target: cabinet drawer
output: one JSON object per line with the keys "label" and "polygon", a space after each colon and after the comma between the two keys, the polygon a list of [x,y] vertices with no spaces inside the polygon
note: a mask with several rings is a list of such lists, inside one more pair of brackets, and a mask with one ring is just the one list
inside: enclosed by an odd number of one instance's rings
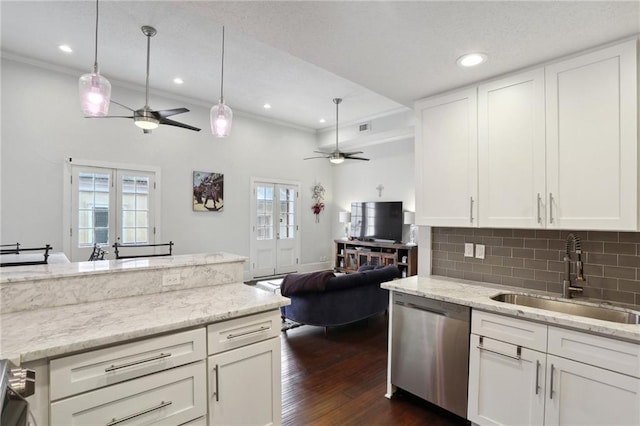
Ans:
{"label": "cabinet drawer", "polygon": [[278,336],[280,332],[281,317],[279,310],[274,310],[253,315],[212,324],[207,327],[208,343],[208,351],[209,355],[250,344],[270,338]]}
{"label": "cabinet drawer", "polygon": [[117,424],[136,425],[149,424],[174,425],[185,423],[206,414],[207,410],[205,360],[165,371],[68,398],[51,404],[51,425],[112,425]]}
{"label": "cabinet drawer", "polygon": [[206,358],[205,340],[206,336],[204,328],[158,337],[52,360],[50,364],[50,397],[52,401],[163,370]]}
{"label": "cabinet drawer", "polygon": [[585,333],[549,326],[549,332],[548,353],[628,375],[640,378],[640,345]]}
{"label": "cabinet drawer", "polygon": [[547,342],[547,325],[485,312],[473,310],[472,317],[471,332],[480,336],[490,337],[495,339],[542,352],[546,352]]}

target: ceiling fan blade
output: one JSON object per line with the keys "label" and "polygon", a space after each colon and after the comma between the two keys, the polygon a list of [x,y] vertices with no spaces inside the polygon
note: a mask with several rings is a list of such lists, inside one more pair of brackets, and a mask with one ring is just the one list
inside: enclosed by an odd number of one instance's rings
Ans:
{"label": "ceiling fan blade", "polygon": [[342,154],[346,156],[357,155],[355,154],[360,154],[364,153],[361,151],[357,151],[359,152],[343,152]]}
{"label": "ceiling fan blade", "polygon": [[313,156],[315,157],[311,157],[303,158],[303,160],[316,159],[322,158],[325,159],[330,157],[326,156]]}
{"label": "ceiling fan blade", "polygon": [[133,112],[135,111],[135,110],[127,106],[112,99],[113,100],[110,100],[111,103],[115,103],[115,104],[120,106]]}
{"label": "ceiling fan blade", "polygon": [[177,108],[173,109],[165,110],[154,111],[150,111],[158,118],[165,118],[170,116],[179,114],[187,112],[189,112],[189,109],[185,108]]}
{"label": "ceiling fan blade", "polygon": [[160,124],[163,124],[170,125],[191,130],[195,131],[199,131],[202,129],[192,126],[172,120],[165,118],[161,118],[159,121]]}
{"label": "ceiling fan blade", "polygon": [[133,116],[87,116],[84,118],[126,118],[131,119],[135,117]]}
{"label": "ceiling fan blade", "polygon": [[357,157],[345,155],[345,159],[351,160],[355,160],[370,161],[370,159],[361,157]]}

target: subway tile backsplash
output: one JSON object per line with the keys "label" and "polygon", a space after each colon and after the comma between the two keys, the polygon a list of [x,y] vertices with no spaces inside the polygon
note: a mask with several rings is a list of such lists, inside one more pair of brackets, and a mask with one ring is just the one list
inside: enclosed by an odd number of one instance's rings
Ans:
{"label": "subway tile backsplash", "polygon": [[[582,242],[585,282],[583,286],[586,297],[640,306],[640,233],[627,232],[580,231],[460,228],[432,227],[432,274],[478,281],[560,293],[564,267],[565,240],[569,232],[579,236]],[[464,257],[464,243],[485,244],[485,259]],[[576,259],[575,253],[571,251],[572,262]]]}

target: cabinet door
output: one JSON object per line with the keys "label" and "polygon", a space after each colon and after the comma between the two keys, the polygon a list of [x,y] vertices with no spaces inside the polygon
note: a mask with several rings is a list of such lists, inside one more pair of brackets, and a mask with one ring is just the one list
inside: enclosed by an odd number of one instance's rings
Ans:
{"label": "cabinet door", "polygon": [[640,379],[624,375],[548,354],[547,361],[548,369],[545,416],[545,425],[601,425],[605,426],[616,425],[640,425]]}
{"label": "cabinet door", "polygon": [[638,135],[637,130],[637,83],[636,40],[628,42],[551,65],[546,68],[547,179],[547,227],[568,229],[636,230],[638,225],[637,154]]}
{"label": "cabinet door", "polygon": [[415,106],[416,112],[416,221],[417,225],[438,226],[477,226],[477,88],[473,88],[417,102]]}
{"label": "cabinet door", "polygon": [[279,425],[281,421],[281,384],[280,341],[278,337],[209,357],[208,361],[209,389],[209,425]]}
{"label": "cabinet door", "polygon": [[517,346],[487,338],[480,343],[480,336],[472,334],[470,344],[468,419],[479,425],[542,425],[544,418],[544,386],[545,354],[524,348],[518,356]]}
{"label": "cabinet door", "polygon": [[534,70],[478,86],[478,139],[479,225],[485,227],[544,227],[544,208],[541,203],[545,196],[545,174],[544,69]]}

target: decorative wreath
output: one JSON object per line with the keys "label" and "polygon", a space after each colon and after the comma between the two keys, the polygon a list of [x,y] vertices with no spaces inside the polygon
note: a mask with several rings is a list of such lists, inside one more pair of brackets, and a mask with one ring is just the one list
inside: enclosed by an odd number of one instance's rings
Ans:
{"label": "decorative wreath", "polygon": [[316,183],[312,188],[312,199],[315,201],[311,208],[313,212],[316,216],[316,223],[319,223],[319,213],[323,210],[325,206],[323,200],[324,202],[324,196],[325,190],[321,183]]}

